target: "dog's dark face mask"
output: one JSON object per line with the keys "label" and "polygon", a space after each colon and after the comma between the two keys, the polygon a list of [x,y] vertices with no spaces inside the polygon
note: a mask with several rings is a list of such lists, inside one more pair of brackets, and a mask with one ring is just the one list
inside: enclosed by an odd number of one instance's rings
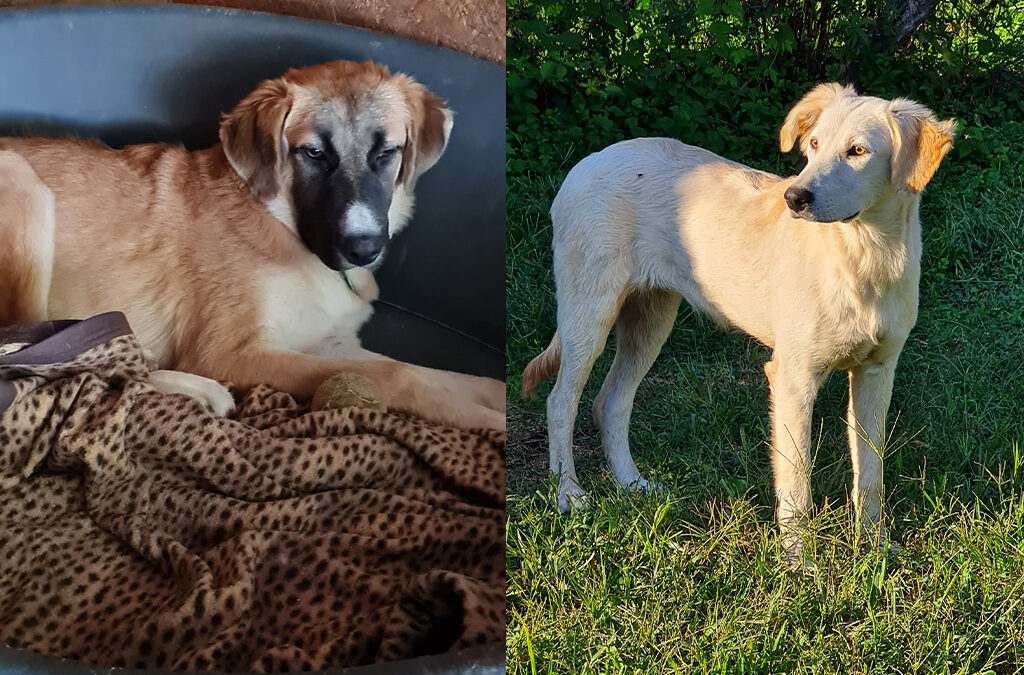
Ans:
{"label": "dog's dark face mask", "polygon": [[295,217],[295,228],[306,246],[328,266],[336,270],[358,267],[377,268],[382,261],[390,236],[389,214],[396,186],[396,178],[401,161],[402,145],[388,139],[383,129],[345,129],[340,126],[332,130],[317,128],[313,140],[289,150],[293,176],[291,193]]}
{"label": "dog's dark face mask", "polygon": [[264,82],[223,119],[220,134],[224,152],[234,171],[245,181],[254,197],[293,232],[326,266],[339,271],[354,267],[376,268],[382,261],[390,238],[405,225],[411,208],[411,195],[417,178],[437,161],[446,147],[453,117],[442,101],[405,75],[393,75],[377,64],[339,61],[289,72],[281,78]]}

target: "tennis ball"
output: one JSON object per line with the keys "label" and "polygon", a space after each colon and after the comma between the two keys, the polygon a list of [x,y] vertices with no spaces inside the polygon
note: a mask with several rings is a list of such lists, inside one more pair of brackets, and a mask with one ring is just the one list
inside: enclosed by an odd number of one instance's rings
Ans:
{"label": "tennis ball", "polygon": [[316,392],[310,408],[315,411],[348,407],[356,407],[386,412],[387,408],[381,401],[376,385],[368,378],[360,374],[346,372],[337,375],[323,382]]}

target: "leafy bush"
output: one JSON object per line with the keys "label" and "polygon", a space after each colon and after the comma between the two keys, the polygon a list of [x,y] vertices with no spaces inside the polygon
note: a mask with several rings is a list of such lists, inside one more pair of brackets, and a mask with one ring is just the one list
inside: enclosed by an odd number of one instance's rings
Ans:
{"label": "leafy bush", "polygon": [[698,0],[689,3],[660,0],[510,0],[508,20],[508,168],[511,175],[536,171],[554,175],[563,173],[582,156],[623,138],[646,135],[670,136],[773,171],[793,171],[794,165],[778,155],[775,133],[789,107],[810,87],[822,81],[853,81],[860,91],[883,97],[906,96],[923,102],[944,117],[959,117],[961,134],[954,157],[985,168],[998,168],[1012,149],[985,130],[991,122],[1024,117],[1024,8],[1007,0],[954,0],[940,3],[934,13],[901,42],[892,23],[896,0]]}

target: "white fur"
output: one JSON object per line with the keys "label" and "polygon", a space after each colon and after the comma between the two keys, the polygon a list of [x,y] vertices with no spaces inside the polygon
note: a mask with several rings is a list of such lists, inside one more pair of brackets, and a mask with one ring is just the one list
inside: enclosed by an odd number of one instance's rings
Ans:
{"label": "white fur", "polygon": [[155,389],[165,394],[180,394],[188,396],[198,401],[204,405],[216,416],[227,416],[234,408],[234,402],[230,392],[222,385],[214,380],[190,373],[168,370],[155,370],[150,373],[149,382]]}
{"label": "white fur", "polygon": [[346,224],[345,230],[347,234],[353,235],[368,234],[376,234],[378,230],[376,219],[371,209],[364,202],[354,202],[348,206],[345,214]]}
{"label": "white fur", "polygon": [[290,198],[282,193],[280,193],[265,203],[266,207],[273,217],[285,225],[286,228],[296,235],[298,234],[295,222],[294,209]]}
{"label": "white fur", "polygon": [[[330,338],[358,345],[358,330],[373,312],[370,302],[351,291],[340,273],[327,267],[311,252],[302,264],[278,269],[265,275],[262,288],[264,337],[267,348],[296,352],[307,351]],[[359,280],[370,273],[360,268],[345,271],[351,280]]]}
{"label": "white fur", "polygon": [[405,190],[404,185],[400,184],[396,186],[388,212],[389,232],[389,237],[393,237],[405,228],[411,218],[414,206],[414,196]]}

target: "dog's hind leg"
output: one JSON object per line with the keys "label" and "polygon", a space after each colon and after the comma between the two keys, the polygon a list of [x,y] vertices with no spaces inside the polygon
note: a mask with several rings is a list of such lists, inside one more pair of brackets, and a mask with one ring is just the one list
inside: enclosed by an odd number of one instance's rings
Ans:
{"label": "dog's hind leg", "polygon": [[633,489],[650,489],[650,484],[640,476],[629,448],[629,423],[637,387],[654,362],[672,328],[682,297],[674,292],[662,290],[648,290],[631,294],[624,303],[616,324],[616,354],[612,365],[594,404],[594,419],[601,432],[603,445],[613,474],[622,486]]}
{"label": "dog's hind leg", "polygon": [[54,252],[54,201],[52,193],[42,182],[25,159],[14,152],[0,150],[0,325],[47,320],[48,299]]}
{"label": "dog's hind leg", "polygon": [[587,296],[577,293],[566,293],[558,289],[558,329],[561,341],[561,360],[556,382],[547,400],[547,414],[549,438],[550,470],[558,479],[558,507],[564,513],[575,507],[585,506],[585,493],[579,485],[573,457],[573,433],[582,391],[597,358],[604,349],[608,335],[625,296],[625,291],[598,293]]}

